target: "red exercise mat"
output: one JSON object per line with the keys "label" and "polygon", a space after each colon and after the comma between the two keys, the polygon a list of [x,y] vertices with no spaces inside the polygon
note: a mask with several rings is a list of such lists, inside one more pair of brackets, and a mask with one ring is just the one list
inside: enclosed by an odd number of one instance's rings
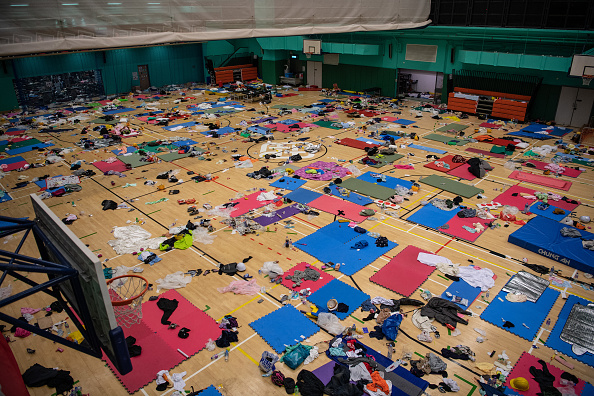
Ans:
{"label": "red exercise mat", "polygon": [[15,130],[7,132],[5,132],[5,135],[9,135],[14,136],[22,134],[26,132],[25,128],[20,130]]}
{"label": "red exercise mat", "polygon": [[[143,320],[151,330],[161,337],[167,344],[171,348],[176,351],[179,349],[189,356],[193,355],[204,349],[209,339],[215,340],[220,336],[222,331],[216,321],[200,309],[196,307],[185,298],[177,291],[177,290],[173,289],[160,295],[160,298],[164,298],[178,301],[178,307],[169,318],[170,321],[179,325],[178,329],[170,330],[167,325],[161,324],[161,319],[164,311],[157,306],[157,301],[145,301],[142,306],[143,314]],[[178,336],[179,329],[183,327],[190,329],[188,338],[183,339]]]}
{"label": "red exercise mat", "polygon": [[304,262],[301,262],[284,273],[282,277],[282,285],[291,290],[298,291],[305,288],[309,288],[312,294],[313,293],[328,283],[335,278],[335,277],[327,273],[312,265],[309,268],[313,269],[321,274],[320,278],[316,281],[306,280],[307,281],[302,281],[300,286],[293,288],[292,286],[295,282],[285,279],[287,275],[293,275],[295,271],[304,271],[308,263]]}
{"label": "red exercise mat", "polygon": [[350,147],[351,147],[364,150],[366,148],[376,147],[380,146],[376,144],[371,144],[361,141],[356,140],[351,138],[345,138],[338,140],[336,143]]}
{"label": "red exercise mat", "polygon": [[[424,165],[424,167],[434,170],[447,173],[448,172],[461,166],[465,164],[465,162],[457,163],[452,162],[453,154],[451,154],[443,157],[439,159]],[[441,167],[436,164],[440,162],[444,162],[450,167],[448,168],[442,165]]]}
{"label": "red exercise mat", "polygon": [[114,162],[110,163],[108,163],[104,161],[96,161],[92,163],[92,164],[102,172],[105,173],[111,170],[114,171],[120,172],[124,172],[128,170],[125,163],[118,159]]}
{"label": "red exercise mat", "polygon": [[368,218],[368,216],[363,216],[358,213],[367,208],[366,207],[328,195],[323,195],[318,198],[308,203],[308,206],[318,209],[331,214],[338,215],[338,210],[342,210],[345,214],[340,216],[356,222],[362,222]]}
{"label": "red exercise mat", "polygon": [[263,201],[256,200],[258,196],[265,191],[258,191],[256,192],[236,200],[230,201],[233,203],[239,203],[233,207],[234,209],[231,213],[231,217],[236,217],[244,214],[250,211],[250,210],[259,208],[267,205],[273,202],[273,200]]}
{"label": "red exercise mat", "polygon": [[572,182],[564,180],[541,175],[537,175],[530,173],[517,171],[513,171],[508,177],[512,179],[539,185],[564,191],[568,191],[572,184]]}
{"label": "red exercise mat", "polygon": [[[444,233],[473,243],[481,235],[489,228],[484,224],[490,222],[490,220],[481,219],[477,217],[469,218],[461,218],[456,215],[450,220],[446,224],[450,227],[446,229],[440,228],[439,230]],[[473,223],[478,223],[482,224],[485,229],[479,233],[473,233],[463,228],[463,226],[474,228]]]}
{"label": "red exercise mat", "polygon": [[494,129],[498,129],[502,126],[501,125],[485,122],[483,123],[482,123],[478,126],[481,127]]}
{"label": "red exercise mat", "polygon": [[512,186],[502,193],[493,199],[493,201],[504,205],[514,206],[521,210],[525,208],[526,202],[531,204],[535,202],[535,200],[527,199],[522,197],[519,193],[523,193],[533,195],[536,191],[536,190],[516,185]]}
{"label": "red exercise mat", "polygon": [[[538,362],[538,358],[525,352],[523,352],[521,356],[507,377],[505,385],[511,389],[510,384],[511,379],[519,377],[525,378],[529,384],[529,389],[526,391],[516,391],[514,392],[524,396],[536,396],[540,391],[539,383],[535,381],[533,376],[530,372],[530,367],[535,366],[538,370],[542,370],[542,365]],[[565,370],[560,369],[553,365],[545,362],[546,365],[549,371],[555,378],[553,385],[557,388],[563,386],[560,384],[561,376]],[[576,396],[582,394],[585,384],[586,383],[580,379],[574,388]]]}
{"label": "red exercise mat", "polygon": [[8,164],[1,164],[0,166],[0,170],[4,172],[11,171],[22,168],[27,165],[29,165],[30,164],[26,161],[18,161],[20,162],[16,162]]}
{"label": "red exercise mat", "polygon": [[490,151],[474,148],[468,148],[464,151],[480,154],[482,154],[486,156],[498,158],[504,158],[506,157],[505,154],[491,153]]}
{"label": "red exercise mat", "polygon": [[489,142],[485,142],[491,144],[505,147],[509,144],[515,145],[519,143],[520,142],[515,142],[511,140],[504,139],[498,138],[496,138],[492,140],[494,141]]}
{"label": "red exercise mat", "polygon": [[425,253],[432,253],[412,245],[409,245],[376,273],[370,277],[370,281],[390,290],[407,297],[411,296],[427,279],[430,274],[435,270],[435,267],[423,264],[417,260],[418,254],[422,252]]}
{"label": "red exercise mat", "polygon": [[[567,167],[566,164],[559,165],[565,168],[565,171],[561,174],[564,176],[575,178],[576,178],[583,172],[579,170]],[[525,168],[531,168],[525,165],[528,163],[531,163],[535,165],[534,169],[545,170],[547,165],[549,165],[549,163],[541,161],[535,160],[529,160],[526,162],[522,164],[527,167]]]}
{"label": "red exercise mat", "polygon": [[[106,361],[109,367],[129,393],[134,393],[151,382],[156,379],[156,373],[160,370],[170,370],[185,360],[185,357],[167,344],[164,339],[157,334],[146,325],[143,320],[139,323],[134,325],[129,328],[124,328],[124,335],[136,338],[136,344],[142,347],[141,355],[130,358],[134,369],[129,373],[123,376],[117,371],[110,360],[104,355],[102,360]],[[176,334],[177,330],[169,330]]]}
{"label": "red exercise mat", "polygon": [[398,117],[389,116],[388,116],[381,117],[381,120],[384,121],[393,122],[399,119]]}

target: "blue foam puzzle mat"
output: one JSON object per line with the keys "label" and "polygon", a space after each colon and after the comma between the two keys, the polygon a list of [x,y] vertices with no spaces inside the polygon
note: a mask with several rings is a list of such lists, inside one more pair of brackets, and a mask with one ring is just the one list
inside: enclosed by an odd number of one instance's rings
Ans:
{"label": "blue foam puzzle mat", "polygon": [[416,121],[409,120],[403,119],[399,119],[392,122],[403,125],[410,125],[414,123],[416,123]]}
{"label": "blue foam puzzle mat", "polygon": [[537,208],[543,203],[539,202],[535,202],[530,206],[529,211],[535,214],[546,217],[552,220],[559,221],[566,217],[570,215],[571,211],[563,209],[566,214],[554,214],[553,211],[558,208],[550,204],[547,209],[543,210]]}
{"label": "blue foam puzzle mat", "polygon": [[537,123],[533,123],[521,129],[521,131],[531,132],[548,131],[551,136],[561,137],[573,131],[574,129],[555,126],[551,127],[552,126]]}
{"label": "blue foam puzzle mat", "polygon": [[299,188],[284,196],[285,198],[289,198],[293,201],[304,204],[307,204],[320,197],[322,194],[317,192],[301,188]]}
{"label": "blue foam puzzle mat", "polygon": [[382,132],[380,136],[383,140],[391,140],[389,139],[397,140],[403,137],[401,136],[397,136],[389,134]]}
{"label": "blue foam puzzle mat", "polygon": [[334,279],[310,295],[307,299],[308,301],[317,305],[322,312],[328,312],[327,305],[328,300],[332,299],[336,299],[338,303],[345,303],[348,307],[348,312],[342,312],[332,311],[341,321],[345,319],[358,308],[360,307],[363,302],[370,298],[370,296],[356,288],[345,283],[337,279]]}
{"label": "blue foam puzzle mat", "polygon": [[286,125],[291,125],[299,122],[299,121],[291,119],[285,119],[287,120],[282,120],[277,122]]}
{"label": "blue foam puzzle mat", "polygon": [[210,385],[209,387],[198,393],[198,395],[203,396],[222,396],[222,394],[213,386],[215,385]]}
{"label": "blue foam puzzle mat", "polygon": [[221,128],[215,131],[219,134],[224,134],[231,133],[235,132],[235,129],[229,126]]}
{"label": "blue foam puzzle mat", "polygon": [[166,126],[162,128],[169,131],[177,127],[183,126],[181,127],[191,127],[199,124],[198,122],[190,121],[191,122],[187,122],[173,125]]}
{"label": "blue foam puzzle mat", "polygon": [[120,109],[116,109],[102,112],[106,115],[111,115],[116,114],[128,112],[135,111],[135,109],[129,108],[122,108]]}
{"label": "blue foam puzzle mat", "polygon": [[40,144],[34,144],[29,146],[25,146],[14,149],[5,150],[6,154],[13,155],[20,154],[43,148],[54,146],[54,144],[52,143],[42,143]]}
{"label": "blue foam puzzle mat", "polygon": [[469,284],[465,281],[461,279],[461,280],[454,282],[442,293],[441,298],[451,301],[452,299],[445,294],[448,292],[455,296],[467,299],[468,301],[468,306],[460,303],[456,303],[457,305],[466,310],[474,302],[481,292],[480,287],[474,287]]}
{"label": "blue foam puzzle mat", "polygon": [[510,136],[515,136],[529,138],[533,139],[542,140],[555,139],[556,137],[555,136],[536,133],[532,132],[524,131],[520,131],[512,132],[508,132],[507,135]]}
{"label": "blue foam puzzle mat", "polygon": [[360,195],[354,192],[350,192],[349,196],[344,196],[339,193],[338,186],[332,185],[333,186],[328,186],[331,190],[333,195],[338,197],[344,200],[364,206],[374,202],[374,200],[366,196]]}
{"label": "blue foam puzzle mat", "polygon": [[[381,186],[394,189],[398,185],[399,185],[408,189],[412,188],[413,182],[385,175],[378,172],[369,171],[357,177],[357,179],[361,180]],[[386,177],[386,181],[379,182],[377,177],[372,176],[372,174],[379,174]]]}
{"label": "blue foam puzzle mat", "polygon": [[336,99],[322,99],[318,101],[320,102],[327,103],[331,103],[336,101]]}
{"label": "blue foam puzzle mat", "polygon": [[270,133],[270,129],[265,127],[257,126],[251,126],[247,128],[248,131],[265,135]]}
{"label": "blue foam puzzle mat", "polygon": [[2,159],[0,161],[0,165],[3,164],[10,164],[26,161],[23,157],[19,156],[14,157]]}
{"label": "blue foam puzzle mat", "polygon": [[4,196],[1,198],[0,199],[0,203],[10,201],[12,200],[12,197],[7,193],[9,192],[5,192]]}
{"label": "blue foam puzzle mat", "polygon": [[[587,305],[592,302],[589,301],[574,295],[569,295],[569,296],[557,318],[557,320],[546,341],[545,346],[549,347],[572,358],[588,365],[594,368],[594,354],[587,352],[580,356],[576,355],[572,350],[572,345],[560,339],[560,336],[571,311],[571,310],[575,304]],[[584,395],[594,394],[594,393],[581,393]]]}
{"label": "blue foam puzzle mat", "polygon": [[[348,222],[342,222],[336,221],[293,243],[293,246],[309,254],[324,263],[332,262],[341,264],[339,271],[346,275],[352,275],[368,265],[397,246],[398,244],[388,240],[388,247],[377,247],[375,244],[375,239],[365,234],[358,233],[348,226]],[[362,241],[367,242],[367,247],[359,249],[352,249],[356,243]]]}
{"label": "blue foam puzzle mat", "polygon": [[125,153],[123,150],[117,150],[119,149],[113,150],[110,151],[116,155],[119,155],[136,152],[138,150],[134,147],[128,146],[127,145]]}
{"label": "blue foam puzzle mat", "polygon": [[586,382],[581,394],[583,396],[594,395],[594,386],[588,382]]}
{"label": "blue foam puzzle mat", "polygon": [[410,143],[408,147],[411,148],[413,148],[425,151],[430,152],[441,154],[443,154],[447,153],[447,151],[434,148],[430,147],[423,146]]}
{"label": "blue foam puzzle mat", "polygon": [[250,327],[260,335],[277,353],[281,353],[285,350],[286,346],[290,346],[302,341],[317,333],[320,329],[317,325],[300,312],[293,306],[293,305],[288,304],[250,323]]}
{"label": "blue foam puzzle mat", "polygon": [[[560,294],[559,292],[551,288],[547,288],[535,303],[528,301],[520,303],[510,302],[505,297],[507,293],[502,290],[493,299],[480,316],[483,320],[531,342],[536,336],[542,324],[545,320]],[[501,318],[514,324],[514,328],[503,328],[504,321]]]}
{"label": "blue foam puzzle mat", "polygon": [[10,142],[7,140],[1,140],[0,142],[0,146],[3,146],[8,144]]}
{"label": "blue foam puzzle mat", "polygon": [[174,145],[179,147],[183,146],[192,145],[198,144],[199,143],[191,139],[185,139],[187,140],[178,141],[171,143]]}
{"label": "blue foam puzzle mat", "polygon": [[359,137],[355,139],[355,140],[364,142],[374,144],[381,145],[385,142],[383,141],[375,140],[370,138],[364,137]]}
{"label": "blue foam puzzle mat", "polygon": [[295,190],[297,189],[307,182],[307,180],[303,179],[297,179],[290,177],[282,177],[270,184],[271,187],[287,189],[288,190]]}
{"label": "blue foam puzzle mat", "polygon": [[21,127],[11,127],[13,128],[9,128],[5,131],[8,132],[23,131],[27,130],[25,128]]}

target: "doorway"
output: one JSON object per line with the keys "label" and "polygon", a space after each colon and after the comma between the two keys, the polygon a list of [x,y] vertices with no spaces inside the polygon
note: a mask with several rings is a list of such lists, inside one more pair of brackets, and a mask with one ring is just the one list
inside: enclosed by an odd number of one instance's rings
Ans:
{"label": "doorway", "polygon": [[563,86],[560,95],[555,120],[557,124],[568,125],[577,127],[581,127],[588,124],[594,101],[594,90],[588,89]]}
{"label": "doorway", "polygon": [[151,86],[150,81],[148,69],[148,65],[139,65],[138,68],[138,73],[140,86],[140,90],[142,91],[147,89]]}
{"label": "doorway", "polygon": [[430,101],[436,104],[441,103],[441,98],[443,90],[443,73],[419,70],[403,69],[398,69],[398,97],[422,101]]}
{"label": "doorway", "polygon": [[314,85],[319,88],[323,88],[322,81],[322,62],[308,61],[307,64],[307,85],[311,86]]}

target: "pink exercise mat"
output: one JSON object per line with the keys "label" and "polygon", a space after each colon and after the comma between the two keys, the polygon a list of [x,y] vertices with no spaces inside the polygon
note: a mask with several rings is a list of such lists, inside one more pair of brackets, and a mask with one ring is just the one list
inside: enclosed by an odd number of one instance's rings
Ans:
{"label": "pink exercise mat", "polygon": [[154,119],[152,120],[148,120],[149,117],[147,116],[142,116],[137,118],[138,120],[146,122],[150,124],[155,124],[158,122]]}
{"label": "pink exercise mat", "polygon": [[467,180],[472,180],[476,179],[476,176],[469,172],[469,169],[470,165],[466,164],[462,164],[464,165],[455,168],[446,173],[452,176],[461,178]]}
{"label": "pink exercise mat", "polygon": [[238,204],[232,208],[234,209],[231,213],[231,217],[236,217],[244,214],[250,211],[250,210],[259,208],[267,205],[273,202],[273,200],[263,201],[256,200],[258,196],[265,191],[258,191],[242,198],[231,201],[232,203],[236,203]]}
{"label": "pink exercise mat", "polygon": [[[514,390],[515,393],[525,396],[536,396],[540,391],[539,383],[534,380],[532,375],[529,370],[533,366],[542,371],[542,365],[538,362],[538,358],[525,352],[523,352],[521,356],[508,376],[504,385],[512,389],[509,384],[512,378],[523,377],[529,382],[529,389],[526,391],[520,391]],[[560,381],[561,375],[565,370],[560,369],[548,363],[545,363],[550,373],[555,377],[555,382],[552,384],[556,387],[561,387]],[[574,388],[575,394],[580,395],[585,386],[585,382],[579,378],[578,384]]]}
{"label": "pink exercise mat", "polygon": [[114,171],[120,172],[124,172],[128,170],[125,163],[118,159],[114,162],[110,163],[108,163],[104,161],[96,161],[92,163],[92,164],[102,172],[105,173],[111,170]]}
{"label": "pink exercise mat", "polygon": [[287,275],[293,275],[295,271],[304,271],[308,263],[304,262],[301,262],[283,274],[282,279],[283,277],[282,285],[291,290],[298,291],[305,288],[310,288],[311,293],[313,293],[328,283],[335,278],[335,277],[325,272],[314,266],[308,267],[322,274],[317,281],[305,280],[307,281],[302,281],[300,286],[293,288],[292,286],[295,282],[285,279]]}
{"label": "pink exercise mat", "polygon": [[360,223],[367,219],[367,216],[363,216],[358,213],[367,208],[366,207],[328,195],[323,195],[318,198],[310,202],[308,206],[318,209],[331,214],[338,215],[338,210],[342,210],[345,214],[340,216]]}
{"label": "pink exercise mat", "polygon": [[370,281],[406,297],[411,295],[426,281],[428,277],[436,268],[420,263],[417,259],[419,253],[432,253],[411,245],[409,245],[397,255],[374,275],[370,277]]}
{"label": "pink exercise mat", "polygon": [[500,125],[486,122],[482,123],[478,126],[481,127],[495,129],[499,129],[501,127]]}
{"label": "pink exercise mat", "polygon": [[[477,217],[469,218],[461,218],[456,215],[450,220],[445,224],[449,225],[449,228],[445,229],[440,228],[440,231],[444,233],[467,241],[474,242],[481,235],[485,232],[488,227],[484,224],[491,222],[488,220],[484,220]],[[473,223],[478,223],[482,224],[485,229],[479,233],[473,233],[463,228],[463,226],[474,228]]]}
{"label": "pink exercise mat", "polygon": [[344,138],[337,141],[336,142],[336,143],[350,147],[351,147],[364,150],[366,148],[376,147],[380,146],[376,144],[371,144],[353,139],[349,138]]}
{"label": "pink exercise mat", "polygon": [[539,185],[564,191],[568,191],[573,183],[568,181],[551,177],[529,173],[527,172],[513,171],[508,177],[512,179]]}
{"label": "pink exercise mat", "polygon": [[[566,163],[560,165],[565,168],[565,171],[561,174],[564,176],[575,178],[576,178],[583,172],[579,170],[567,167]],[[526,166],[526,163],[531,163],[535,165],[535,169],[543,170],[547,169],[545,167],[550,164],[549,163],[541,161],[535,160],[528,160],[527,162],[523,164],[527,169],[531,168]]]}
{"label": "pink exercise mat", "polygon": [[[452,162],[453,154],[451,154],[443,157],[438,160],[436,160],[424,165],[424,167],[434,170],[447,173],[448,171],[453,170],[466,164],[464,162],[456,163]],[[442,166],[441,167],[436,164],[442,162],[448,165],[448,167]]]}

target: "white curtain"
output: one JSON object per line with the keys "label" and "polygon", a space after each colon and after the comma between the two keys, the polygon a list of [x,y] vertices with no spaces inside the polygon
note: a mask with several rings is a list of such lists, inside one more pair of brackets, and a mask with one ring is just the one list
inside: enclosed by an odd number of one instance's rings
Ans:
{"label": "white curtain", "polygon": [[429,24],[430,0],[0,0],[0,56],[22,55],[67,50],[80,50],[149,45],[178,42],[188,42],[255,37],[282,36],[404,29],[421,27]]}

